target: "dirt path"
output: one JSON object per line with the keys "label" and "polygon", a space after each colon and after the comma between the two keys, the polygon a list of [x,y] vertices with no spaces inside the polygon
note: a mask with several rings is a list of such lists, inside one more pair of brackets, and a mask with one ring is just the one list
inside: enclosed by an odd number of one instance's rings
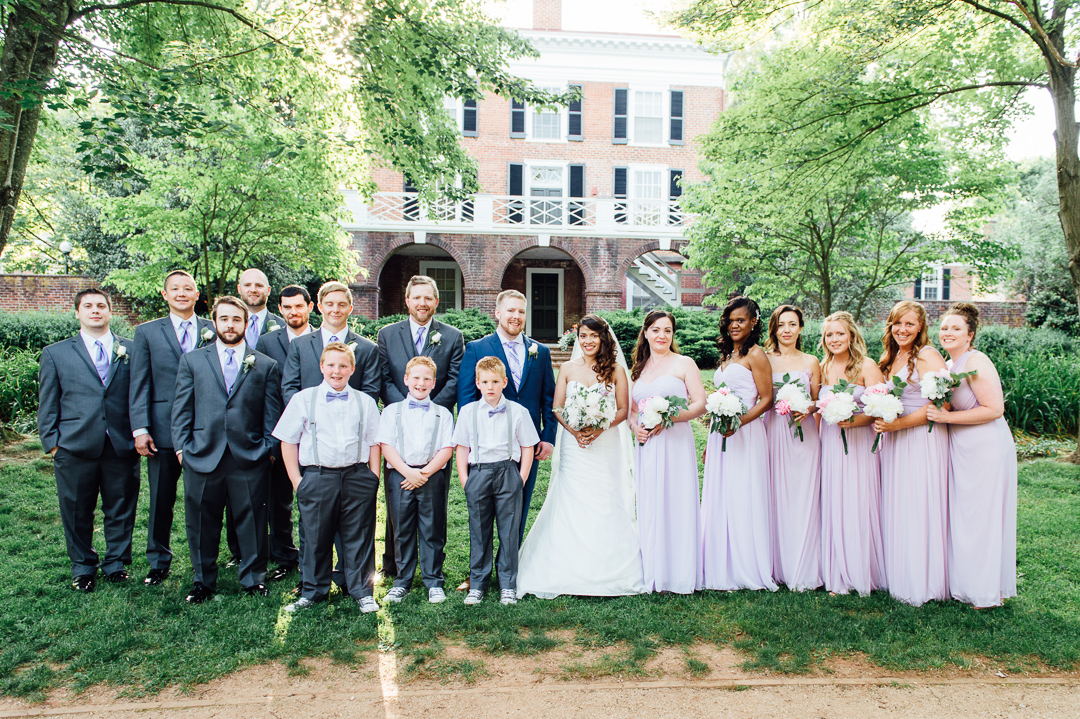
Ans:
{"label": "dirt path", "polygon": [[[318,717],[377,717],[388,719],[419,717],[486,719],[597,717],[608,719],[787,717],[915,718],[1020,717],[1080,717],[1080,672],[1007,675],[1001,668],[973,661],[972,669],[925,673],[890,673],[856,658],[837,659],[815,675],[792,677],[747,672],[738,667],[742,659],[732,651],[706,646],[661,651],[648,665],[648,678],[589,677],[616,650],[594,652],[560,649],[529,657],[483,655],[462,646],[447,646],[443,658],[419,670],[398,667],[399,659],[393,654],[372,654],[356,667],[346,667],[323,660],[306,662],[303,676],[291,676],[282,665],[255,667],[185,692],[175,688],[149,699],[123,699],[114,688],[102,687],[77,695],[59,692],[40,705],[10,699],[0,700],[0,718],[37,716],[106,717],[113,719],[158,716],[181,719],[271,717],[282,719]],[[709,666],[698,678],[687,673],[687,656]],[[461,667],[469,668],[471,683],[462,679]]]}

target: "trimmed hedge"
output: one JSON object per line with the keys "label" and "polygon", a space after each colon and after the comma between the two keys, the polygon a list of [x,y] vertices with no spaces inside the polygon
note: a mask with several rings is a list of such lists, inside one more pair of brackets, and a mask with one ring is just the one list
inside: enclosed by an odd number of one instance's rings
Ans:
{"label": "trimmed hedge", "polygon": [[[79,325],[73,312],[32,312],[18,313],[0,312],[0,349],[23,349],[39,351],[46,346],[73,336],[79,331]],[[133,327],[123,318],[114,315],[111,324],[112,331],[118,335],[128,338],[133,337]]]}
{"label": "trimmed hedge", "polygon": [[[439,316],[439,320],[460,330],[463,334],[463,338],[465,343],[481,338],[494,332],[497,326],[495,321],[492,317],[476,308],[471,308],[464,310],[451,310]],[[367,321],[363,323],[362,335],[375,342],[379,330],[383,327],[407,319],[409,315],[403,314],[397,314],[379,318],[373,321]]]}
{"label": "trimmed hedge", "polygon": [[36,412],[38,405],[38,376],[40,351],[32,350],[5,348],[0,351],[0,425],[10,425],[18,418],[24,418]]}

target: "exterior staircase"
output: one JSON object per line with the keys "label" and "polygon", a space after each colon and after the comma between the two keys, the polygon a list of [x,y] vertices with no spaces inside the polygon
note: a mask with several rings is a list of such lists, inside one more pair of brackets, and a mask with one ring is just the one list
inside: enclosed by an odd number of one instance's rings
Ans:
{"label": "exterior staircase", "polygon": [[627,276],[632,282],[655,300],[657,304],[677,307],[682,305],[682,272],[671,267],[660,257],[654,253],[647,253],[638,257],[627,272]]}

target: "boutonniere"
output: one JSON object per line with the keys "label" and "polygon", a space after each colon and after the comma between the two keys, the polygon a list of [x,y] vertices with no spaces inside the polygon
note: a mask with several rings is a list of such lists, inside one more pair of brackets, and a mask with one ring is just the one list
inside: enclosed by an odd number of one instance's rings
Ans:
{"label": "boutonniere", "polygon": [[538,354],[538,348],[535,342],[529,345],[527,350],[528,354],[531,358],[535,358]]}
{"label": "boutonniere", "polygon": [[200,337],[201,337],[199,348],[214,340],[215,336],[215,332],[208,328],[203,330]]}
{"label": "boutonniere", "polygon": [[429,335],[429,341],[431,345],[439,345],[441,342],[441,333],[435,331]]}
{"label": "boutonniere", "polygon": [[270,321],[267,325],[266,330],[268,332],[273,332],[281,329],[281,326],[274,321]]}
{"label": "boutonniere", "polygon": [[243,371],[245,374],[254,366],[256,358],[254,354],[248,354],[244,359],[242,363],[243,367]]}
{"label": "boutonniere", "polygon": [[347,344],[348,349],[353,352],[355,353],[356,348],[358,343],[354,341]]}
{"label": "boutonniere", "polygon": [[125,364],[129,362],[130,358],[127,351],[127,348],[118,341],[114,341],[113,350],[116,357],[124,362]]}

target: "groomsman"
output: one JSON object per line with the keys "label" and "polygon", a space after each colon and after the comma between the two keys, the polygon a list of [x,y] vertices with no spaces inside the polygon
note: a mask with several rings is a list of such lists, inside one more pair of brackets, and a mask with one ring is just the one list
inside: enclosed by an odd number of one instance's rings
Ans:
{"label": "groomsman", "polygon": [[131,435],[128,407],[132,342],[110,333],[111,301],[100,289],[87,289],[75,295],[75,313],[81,327],[78,336],[44,347],[40,360],[38,426],[42,448],[53,456],[60,512],[76,590],[92,593],[100,560],[93,547],[94,512],[100,493],[106,551],[100,568],[111,583],[128,580],[127,566],[132,562],[132,536],[140,482],[139,461]]}
{"label": "groomsman", "polygon": [[208,600],[216,590],[218,550],[226,501],[232,506],[240,551],[239,580],[248,595],[269,595],[265,583],[268,554],[267,503],[271,451],[275,443],[272,433],[282,411],[279,368],[273,359],[246,346],[244,330],[249,320],[245,304],[235,297],[219,297],[212,308],[217,341],[182,357],[178,368],[175,401],[172,414],[173,446],[185,472],[185,503],[187,532],[195,583],[185,601],[194,604]]}
{"label": "groomsman", "polygon": [[[378,350],[382,376],[382,400],[385,407],[405,400],[409,392],[405,384],[406,366],[411,359],[418,356],[429,356],[436,364],[435,385],[430,395],[431,400],[452,412],[457,401],[457,377],[464,350],[462,333],[458,329],[434,319],[439,302],[439,290],[433,278],[422,275],[412,276],[407,285],[405,301],[409,316],[406,320],[383,327],[378,334]],[[387,512],[385,530],[385,548],[382,564],[384,574],[392,576],[396,573],[395,546],[395,531],[392,525],[391,513]],[[384,489],[386,497],[391,497],[390,472],[387,468],[384,472]],[[448,500],[449,482],[445,482],[446,495],[444,503]]]}
{"label": "groomsman", "polygon": [[136,451],[147,458],[150,504],[146,554],[150,570],[143,582],[149,585],[158,585],[169,575],[173,554],[170,541],[181,466],[174,453],[171,426],[177,368],[181,357],[214,338],[214,325],[211,321],[196,317],[193,311],[199,295],[194,278],[185,271],[177,270],[166,276],[161,294],[170,309],[166,317],[141,324],[135,329],[130,364],[130,389],[129,410]]}
{"label": "groomsman", "polygon": [[[498,325],[496,333],[468,343],[465,348],[458,379],[458,406],[462,407],[481,398],[475,382],[476,363],[485,356],[496,356],[504,363],[510,380],[504,390],[504,397],[525,407],[529,412],[534,426],[540,438],[530,472],[522,493],[522,510],[519,535],[523,538],[527,516],[535,483],[538,463],[551,457],[558,423],[553,412],[555,381],[549,348],[525,336],[524,332],[527,308],[525,295],[515,290],[506,290],[498,294],[495,315]],[[458,590],[468,588],[465,583]]]}
{"label": "groomsman", "polygon": [[[293,488],[280,454],[280,449],[275,449],[271,470],[269,512],[269,557],[278,567],[267,574],[269,581],[278,581],[285,578],[289,571],[298,567],[300,559],[299,552],[293,541],[292,507],[293,503]],[[280,368],[284,368],[290,344],[297,338],[313,332],[308,319],[314,306],[306,289],[297,285],[289,285],[282,289],[280,295],[279,310],[284,321],[284,329],[266,331],[260,336],[256,349],[274,359]]]}
{"label": "groomsman", "polygon": [[349,381],[350,386],[364,392],[377,402],[380,395],[381,375],[379,365],[378,349],[375,343],[351,331],[347,326],[347,320],[352,313],[353,303],[352,293],[344,283],[331,281],[322,285],[318,294],[318,306],[323,319],[320,328],[291,342],[283,374],[283,399],[286,405],[296,391],[319,385],[323,380],[319,362],[323,348],[333,341],[340,341],[353,346],[356,363],[356,369]]}
{"label": "groomsman", "polygon": [[268,312],[267,303],[271,289],[267,276],[261,270],[250,268],[242,272],[238,281],[237,289],[240,297],[244,302],[248,311],[248,321],[245,331],[245,341],[248,347],[253,348],[257,346],[260,336],[278,329],[284,329],[286,324],[283,318]]}

